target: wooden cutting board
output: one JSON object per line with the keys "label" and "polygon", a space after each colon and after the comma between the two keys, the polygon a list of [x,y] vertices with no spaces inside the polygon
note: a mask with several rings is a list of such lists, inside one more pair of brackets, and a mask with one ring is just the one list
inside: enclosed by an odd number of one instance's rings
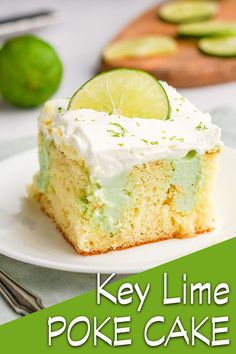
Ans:
{"label": "wooden cutting board", "polygon": [[[141,58],[136,59],[132,58],[121,59],[113,61],[102,61],[101,66],[101,71],[118,67],[128,67],[146,70],[151,73],[159,79],[164,80],[176,87],[182,88],[207,85],[226,82],[236,80],[236,58],[220,58],[208,56],[201,53],[197,48],[196,41],[183,39],[178,39],[178,50],[176,54],[169,56],[161,56]],[[119,39],[135,37],[142,35],[153,34],[162,34],[176,37],[176,30],[177,26],[163,22],[157,16],[160,5],[149,10],[135,20],[125,28],[119,35],[115,37],[113,41]],[[220,0],[220,12],[214,19],[236,21],[236,0]]]}

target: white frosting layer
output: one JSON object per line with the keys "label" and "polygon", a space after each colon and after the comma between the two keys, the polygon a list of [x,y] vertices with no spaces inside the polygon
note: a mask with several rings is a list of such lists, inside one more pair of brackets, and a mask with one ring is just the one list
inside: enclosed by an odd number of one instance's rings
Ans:
{"label": "white frosting layer", "polygon": [[66,111],[68,100],[53,100],[46,103],[39,119],[40,129],[46,137],[54,140],[55,144],[59,146],[65,145],[74,147],[79,155],[85,159],[90,169],[92,177],[101,180],[117,175],[129,169],[133,166],[154,160],[168,158],[172,159],[184,157],[189,151],[194,150],[201,154],[221,146],[220,138],[221,134],[220,128],[212,124],[210,115],[198,110],[178,93],[175,89],[163,83],[170,101],[171,111],[171,116],[169,120],[130,118],[122,117],[114,114],[110,115],[106,113],[85,109],[70,111]]}

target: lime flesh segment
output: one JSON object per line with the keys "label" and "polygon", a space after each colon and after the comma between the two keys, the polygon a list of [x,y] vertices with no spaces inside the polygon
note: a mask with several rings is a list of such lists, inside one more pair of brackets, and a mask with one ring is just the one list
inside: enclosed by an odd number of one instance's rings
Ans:
{"label": "lime flesh segment", "polygon": [[201,22],[189,24],[181,25],[178,28],[178,34],[180,35],[194,37],[214,36],[227,35],[236,35],[236,22],[213,21],[208,21],[206,22]]}
{"label": "lime flesh segment", "polygon": [[165,21],[178,24],[179,23],[185,23],[192,22],[209,19],[217,14],[219,7],[217,2],[211,1],[174,1],[176,2],[171,2],[161,6],[159,14],[160,18]]}
{"label": "lime flesh segment", "polygon": [[222,57],[232,57],[236,56],[236,36],[228,36],[226,37],[221,37],[205,38],[200,40],[198,44],[200,50],[205,53],[209,55],[217,56]]}
{"label": "lime flesh segment", "polygon": [[138,58],[160,55],[171,54],[175,53],[177,49],[176,41],[172,38],[167,36],[144,36],[146,37],[132,38],[120,40],[110,44],[105,49],[103,55],[106,60],[112,60],[130,57],[133,58],[137,57]]}
{"label": "lime flesh segment", "polygon": [[99,74],[82,86],[72,97],[69,103],[68,110],[83,109],[91,109],[102,112],[112,113],[131,118],[137,117],[140,118],[145,118],[168,119],[170,115],[170,107],[168,97],[164,89],[159,81],[149,74],[143,71],[123,68],[125,69],[118,69]]}

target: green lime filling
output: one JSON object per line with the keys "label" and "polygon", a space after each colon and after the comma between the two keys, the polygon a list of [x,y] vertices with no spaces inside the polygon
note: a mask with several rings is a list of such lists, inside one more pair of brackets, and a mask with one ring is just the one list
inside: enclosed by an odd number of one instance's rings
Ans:
{"label": "green lime filling", "polygon": [[81,213],[85,215],[89,218],[91,218],[92,222],[102,229],[104,231],[112,234],[118,231],[119,227],[118,220],[120,215],[123,208],[129,204],[130,200],[130,194],[127,187],[127,177],[128,173],[126,172],[111,178],[107,180],[101,185],[96,182],[92,183],[87,192],[87,197],[76,199],[77,204]]}
{"label": "green lime filling", "polygon": [[50,143],[46,141],[45,142],[43,138],[39,138],[39,153],[38,151],[40,169],[36,180],[37,186],[40,192],[45,193],[48,185],[49,183],[49,171],[51,162],[50,155]]}
{"label": "green lime filling", "polygon": [[173,175],[170,180],[170,184],[178,185],[178,189],[180,188],[181,192],[177,194],[174,198],[174,203],[175,207],[178,212],[182,212],[184,213],[189,212],[195,207],[196,203],[196,194],[197,188],[201,178],[201,160],[199,156],[195,151],[191,151],[182,159],[178,159],[172,160]]}
{"label": "green lime filling", "polygon": [[[101,184],[95,181],[89,185],[88,189],[82,197],[76,197],[75,201],[81,214],[90,220],[93,224],[112,235],[118,231],[121,226],[119,223],[119,218],[123,210],[129,206],[132,201],[131,192],[133,189],[132,183],[128,180],[128,172],[123,173],[108,179]],[[167,182],[167,191],[173,185],[177,186],[178,193],[174,192],[173,198],[176,211],[184,213],[190,212],[195,206],[197,201],[196,192],[200,181],[205,178],[201,170],[201,158],[195,151],[191,151],[183,158],[170,160],[172,168],[172,174]],[[49,172],[51,163],[50,152],[50,142],[39,137],[39,160],[40,168],[36,182],[40,192],[46,193],[50,181]]]}
{"label": "green lime filling", "polygon": [[84,197],[76,197],[76,204],[79,210],[80,214],[85,215],[86,211],[87,213],[88,207],[88,201],[86,197],[87,196],[82,196]]}
{"label": "green lime filling", "polygon": [[[131,195],[132,187],[131,182],[127,183],[128,179],[128,171],[105,181],[102,185],[95,182],[90,185],[87,195],[81,198],[77,198],[76,202],[81,213],[95,225],[105,232],[110,233],[111,237],[114,233],[118,232],[121,225],[119,225],[119,218],[123,209],[129,207],[132,200]],[[167,182],[167,190],[171,188],[174,184],[178,189],[178,193],[174,194],[174,204],[176,211],[184,213],[190,212],[196,206],[196,191],[202,176],[201,171],[201,157],[194,151],[190,151],[184,158],[171,160],[172,170],[172,174],[170,178]]]}

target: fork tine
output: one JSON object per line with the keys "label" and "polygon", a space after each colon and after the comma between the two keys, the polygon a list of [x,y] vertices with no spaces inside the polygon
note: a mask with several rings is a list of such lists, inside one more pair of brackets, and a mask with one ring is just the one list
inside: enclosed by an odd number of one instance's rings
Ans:
{"label": "fork tine", "polygon": [[44,307],[40,298],[19,284],[8,275],[4,272],[0,270],[0,293],[11,307],[12,307],[15,312],[23,316],[40,310],[44,308]]}

